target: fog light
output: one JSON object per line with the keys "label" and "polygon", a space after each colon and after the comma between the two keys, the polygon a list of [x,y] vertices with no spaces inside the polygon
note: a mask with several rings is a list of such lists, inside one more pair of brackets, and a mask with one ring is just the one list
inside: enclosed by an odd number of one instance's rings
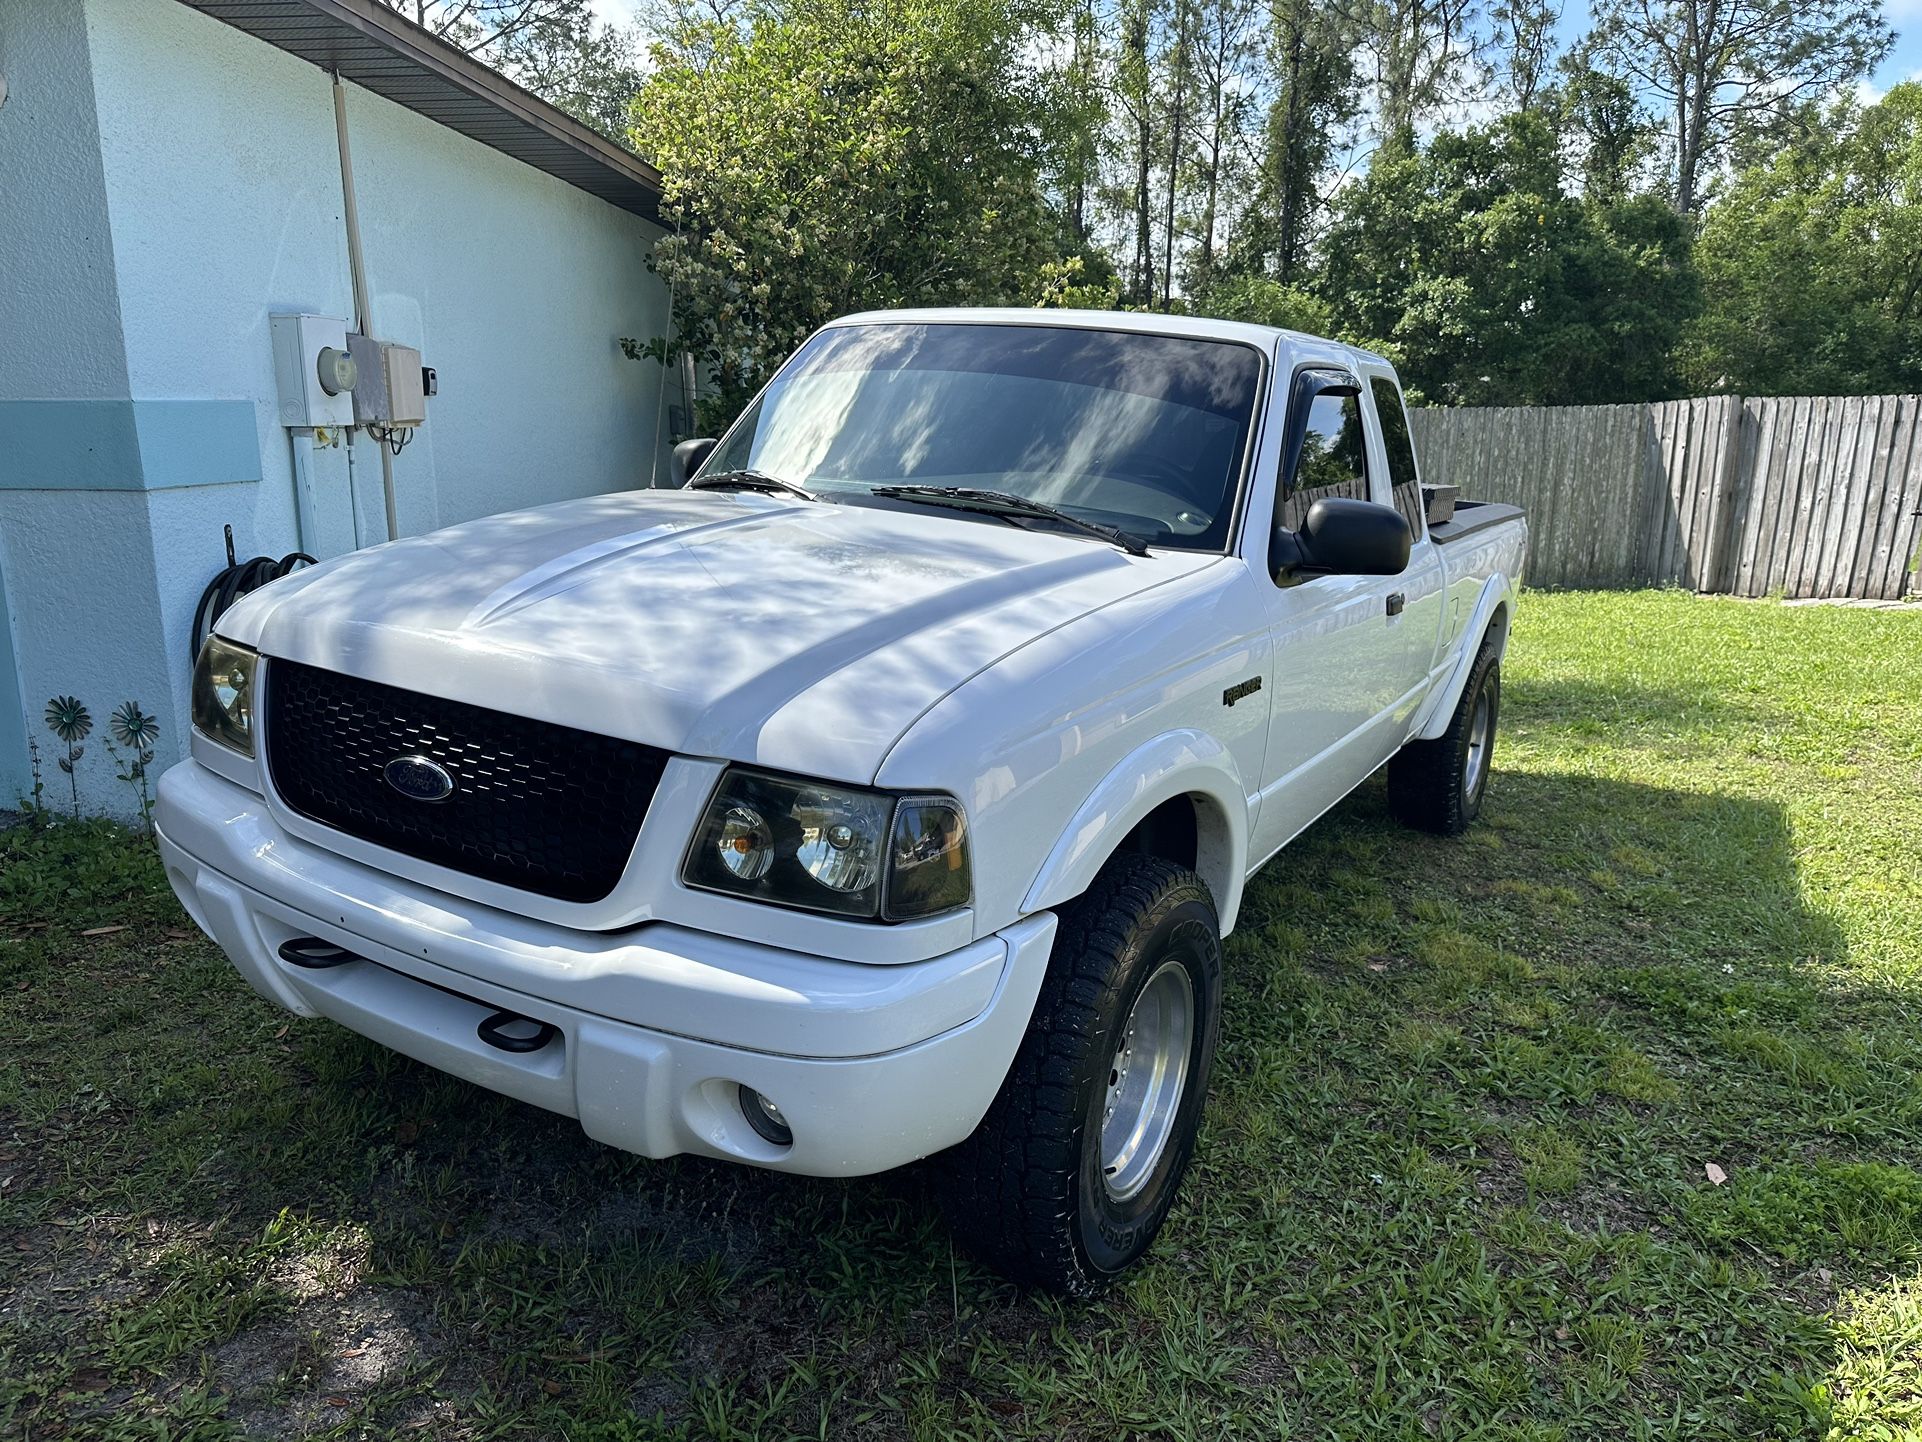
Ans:
{"label": "fog light", "polygon": [[792,1144],[793,1134],[779,1108],[768,1098],[743,1083],[739,1088],[739,1099],[744,1116],[757,1135],[775,1145],[785,1147]]}

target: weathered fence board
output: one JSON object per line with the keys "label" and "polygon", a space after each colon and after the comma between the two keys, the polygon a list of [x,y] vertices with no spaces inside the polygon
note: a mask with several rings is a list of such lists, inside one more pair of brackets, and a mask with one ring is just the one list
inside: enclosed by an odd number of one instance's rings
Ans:
{"label": "weathered fence board", "polygon": [[1464,496],[1523,504],[1532,513],[1528,578],[1544,586],[1672,585],[1741,595],[1850,596],[1892,600],[1922,586],[1915,573],[1922,539],[1922,396],[1705,398],[1641,405],[1551,408],[1416,409],[1412,416],[1425,480],[1459,486]]}

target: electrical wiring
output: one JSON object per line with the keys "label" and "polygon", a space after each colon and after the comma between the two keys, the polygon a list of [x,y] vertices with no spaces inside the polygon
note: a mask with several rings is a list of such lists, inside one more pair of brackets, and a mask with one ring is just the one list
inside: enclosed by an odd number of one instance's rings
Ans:
{"label": "electrical wiring", "polygon": [[221,616],[240,597],[305,565],[315,565],[315,557],[302,552],[294,552],[280,558],[257,556],[243,562],[236,560],[232,526],[224,526],[227,567],[217,574],[204,590],[196,609],[190,634],[190,665],[197,662],[201,648]]}
{"label": "electrical wiring", "polygon": [[367,432],[377,443],[384,444],[394,457],[398,457],[411,442],[415,434],[415,428],[410,426],[403,427],[375,424],[369,424],[365,426]]}

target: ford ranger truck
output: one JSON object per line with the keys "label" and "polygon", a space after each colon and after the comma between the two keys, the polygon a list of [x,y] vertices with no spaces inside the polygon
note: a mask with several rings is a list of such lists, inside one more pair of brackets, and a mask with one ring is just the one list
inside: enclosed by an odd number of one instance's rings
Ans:
{"label": "ford ranger truck", "polygon": [[181,902],[259,992],[293,1013],[330,1019],[429,1065],[576,1120],[590,1138],[652,1158],[684,1153],[819,1177],[855,1177],[930,1157],[956,1231],[977,1255],[1026,1285],[1088,1297],[1142,1255],[1167,1214],[1194,1148],[1222,1014],[1223,948],[1254,872],[1377,770],[1400,819],[1447,835],[1473,822],[1487,789],[1526,530],[1515,507],[1468,504],[1431,526],[1395,371],[1379,356],[1289,331],[1202,319],[1036,310],[928,310],[850,316],[810,337],[723,436],[676,449],[676,487],[603,495],[482,519],[329,560],[249,594],[220,617],[194,671],[192,753],[159,784],[158,845]]}

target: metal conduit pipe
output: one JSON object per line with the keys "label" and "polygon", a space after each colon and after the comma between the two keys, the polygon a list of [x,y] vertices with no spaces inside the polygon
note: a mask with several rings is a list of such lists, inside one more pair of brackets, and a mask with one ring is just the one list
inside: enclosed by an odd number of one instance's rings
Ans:
{"label": "metal conduit pipe", "polygon": [[[356,317],[356,330],[363,335],[371,335],[373,323],[367,289],[349,136],[344,85],[337,70],[333,75],[332,90],[341,176],[345,226]],[[389,446],[382,444],[377,447],[380,454],[387,540],[398,538],[397,510],[393,472],[393,459]],[[351,439],[350,435],[350,486],[352,482]],[[356,545],[363,544],[356,525]]]}

